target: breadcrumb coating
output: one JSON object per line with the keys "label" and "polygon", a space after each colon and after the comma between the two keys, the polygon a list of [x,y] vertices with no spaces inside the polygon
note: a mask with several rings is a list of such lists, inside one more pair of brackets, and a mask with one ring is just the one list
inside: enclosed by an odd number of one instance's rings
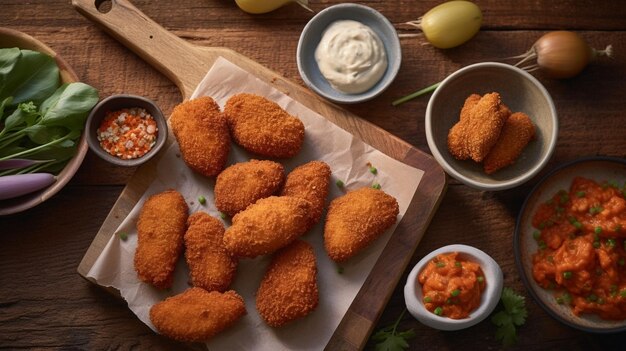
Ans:
{"label": "breadcrumb coating", "polygon": [[283,188],[281,194],[283,196],[290,196],[302,198],[309,201],[312,205],[311,209],[312,227],[320,220],[326,205],[326,200],[328,195],[331,171],[329,166],[325,163],[320,161],[312,161],[299,166],[294,169],[288,174]]}
{"label": "breadcrumb coating", "polygon": [[324,231],[324,246],[330,258],[337,262],[342,262],[354,256],[369,245],[396,222],[399,209],[397,200],[393,197],[380,190],[368,187],[364,187],[350,192],[333,200],[329,206]]}
{"label": "breadcrumb coating", "polygon": [[307,315],[318,306],[319,296],[316,277],[317,273],[316,260],[312,246],[308,242],[297,240],[288,246],[276,252],[262,280],[256,296],[256,306],[259,313],[265,322],[272,327],[279,327]]}
{"label": "breadcrumb coating", "polygon": [[138,241],[134,259],[134,266],[140,280],[152,284],[157,288],[164,289],[171,287],[173,280],[173,275],[176,263],[181,253],[188,215],[188,207],[182,195],[173,189],[150,196],[146,201],[141,209],[137,225],[138,235]]}
{"label": "breadcrumb coating", "polygon": [[513,164],[520,155],[525,147],[535,136],[535,129],[533,123],[527,115],[521,112],[516,112],[509,117],[503,127],[500,137],[484,160],[484,169],[487,174],[491,174],[502,168]]}
{"label": "breadcrumb coating", "polygon": [[247,93],[242,93],[231,96],[225,105],[224,111],[233,139],[246,150],[266,157],[287,158],[295,156],[301,149],[304,138],[304,124],[296,117],[290,115],[276,103],[261,96]]}
{"label": "breadcrumb coating", "polygon": [[244,210],[250,205],[262,198],[268,197],[276,193],[282,185],[285,177],[283,166],[279,163],[267,160],[251,160],[247,162],[238,163],[228,167],[223,172],[218,175],[214,189],[215,197],[215,204],[218,210],[229,215],[231,217]]}
{"label": "breadcrumb coating", "polygon": [[205,96],[183,102],[175,107],[169,120],[174,134],[179,145],[183,160],[193,170],[207,177],[217,176],[224,168],[230,148],[230,137],[226,120],[219,107],[212,98]]}
{"label": "breadcrumb coating", "polygon": [[204,212],[197,212],[188,217],[188,228],[184,236],[185,250],[185,255],[193,286],[200,287],[208,291],[225,291],[231,283],[237,270],[238,260],[230,255],[223,245],[224,226],[221,221]]}
{"label": "breadcrumb coating", "polygon": [[448,148],[451,154],[461,160],[469,158],[477,162],[482,162],[495,143],[496,143],[506,120],[510,116],[511,112],[501,101],[499,93],[490,93],[485,95],[477,101],[475,94],[471,95],[466,100],[461,112],[461,116],[459,122],[453,126],[449,132],[448,139]]}
{"label": "breadcrumb coating", "polygon": [[311,206],[310,202],[300,198],[281,196],[282,197],[272,196],[258,201],[233,217],[231,226],[226,231],[224,235],[224,244],[229,252],[238,257],[254,257],[271,253],[289,244],[308,230]]}
{"label": "breadcrumb coating", "polygon": [[181,342],[199,342],[206,341],[220,332],[234,325],[246,312],[244,301],[235,291],[229,291],[222,293],[216,291],[210,292],[194,286],[180,294],[170,297],[165,300],[154,305],[150,311],[150,320],[160,333]]}

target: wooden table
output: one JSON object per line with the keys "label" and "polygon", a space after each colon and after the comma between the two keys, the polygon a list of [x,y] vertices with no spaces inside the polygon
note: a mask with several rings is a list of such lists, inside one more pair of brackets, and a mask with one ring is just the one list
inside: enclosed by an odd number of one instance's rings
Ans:
{"label": "wooden table", "polygon": [[[103,349],[177,349],[185,347],[154,333],[134,316],[122,301],[82,279],[75,270],[92,239],[134,170],[110,166],[90,152],[79,171],[67,187],[46,203],[18,215],[0,218],[0,348],[19,349],[45,348],[98,350]],[[558,29],[576,30],[598,49],[613,43],[616,58],[600,60],[575,78],[563,81],[550,80],[535,73],[552,95],[559,113],[560,129],[556,152],[542,174],[559,164],[583,156],[595,155],[626,156],[626,91],[623,83],[626,78],[626,9],[620,1],[518,1],[514,4],[502,1],[476,1],[483,11],[484,21],[481,32],[467,44],[451,50],[438,50],[417,39],[402,39],[403,62],[400,74],[389,90],[373,101],[346,108],[352,112],[427,152],[423,118],[428,100],[426,96],[395,108],[389,104],[396,98],[440,80],[458,68],[471,63],[501,59],[523,53],[546,31]],[[527,296],[529,319],[519,330],[518,349],[599,349],[616,348],[626,342],[626,334],[594,335],[566,327],[550,317],[527,294],[514,263],[512,240],[515,218],[525,196],[539,177],[518,188],[499,192],[480,192],[452,180],[438,210],[412,259],[411,266],[433,249],[452,243],[468,244],[486,251],[502,266],[506,285]],[[117,93],[133,93],[153,99],[168,115],[181,98],[175,85],[75,11],[67,0],[33,0],[26,4],[19,0],[3,0],[0,13],[0,25],[25,32],[43,41],[65,58],[83,80],[99,89],[102,97]],[[254,16],[241,12],[231,0],[142,1],[133,2],[144,13],[178,36],[200,45],[229,47],[301,84],[295,60],[295,53],[300,31],[312,15],[293,4],[269,14]],[[399,329],[415,328],[417,337],[411,341],[412,349],[458,349],[462,348],[497,349],[501,346],[494,338],[496,329],[488,320],[461,332],[442,332],[424,326],[408,316],[400,323]],[[360,1],[384,13],[394,25],[415,19],[437,4],[439,0],[421,1]],[[381,317],[377,329],[393,322],[405,307],[400,283]],[[317,11],[340,1],[312,1],[311,7]],[[365,348],[374,349],[371,341]]]}

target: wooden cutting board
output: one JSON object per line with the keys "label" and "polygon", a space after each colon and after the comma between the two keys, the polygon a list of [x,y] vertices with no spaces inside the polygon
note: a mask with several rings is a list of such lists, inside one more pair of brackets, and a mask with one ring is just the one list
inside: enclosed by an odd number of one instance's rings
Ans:
{"label": "wooden cutting board", "polygon": [[[446,188],[446,174],[432,157],[380,128],[324,100],[305,88],[284,78],[277,73],[230,49],[192,45],[161,27],[126,0],[111,0],[111,10],[103,14],[96,8],[94,0],[71,0],[75,9],[102,28],[168,77],[178,86],[184,99],[188,99],[218,57],[222,56],[262,80],[293,98],[387,155],[425,172],[408,209],[359,292],[326,347],[330,350],[358,350],[362,349],[411,258],[433,215]],[[105,220],[77,269],[84,278],[118,226],[138,201],[154,177],[158,159],[154,159],[138,169],[125,188]]]}

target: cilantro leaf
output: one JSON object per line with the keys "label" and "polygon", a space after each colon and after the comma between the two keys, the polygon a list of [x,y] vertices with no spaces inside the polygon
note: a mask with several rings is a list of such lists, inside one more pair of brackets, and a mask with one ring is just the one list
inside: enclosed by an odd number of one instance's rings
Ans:
{"label": "cilantro leaf", "polygon": [[396,330],[398,325],[407,310],[405,309],[393,325],[382,328],[375,333],[371,338],[373,340],[377,342],[375,349],[377,351],[403,351],[409,348],[408,340],[415,337],[415,330],[410,329],[400,332]]}
{"label": "cilantro leaf", "polygon": [[496,332],[496,339],[502,341],[503,346],[511,346],[517,341],[516,326],[521,326],[525,323],[528,313],[525,304],[525,299],[523,296],[519,295],[509,288],[504,288],[501,297],[501,301],[504,309],[493,315],[491,319],[492,323],[499,327]]}

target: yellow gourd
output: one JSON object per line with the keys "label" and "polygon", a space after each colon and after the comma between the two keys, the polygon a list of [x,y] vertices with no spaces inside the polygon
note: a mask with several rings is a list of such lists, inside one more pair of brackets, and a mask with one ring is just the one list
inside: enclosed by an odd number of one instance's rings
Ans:
{"label": "yellow gourd", "polygon": [[236,4],[244,11],[248,13],[255,14],[261,14],[273,11],[281,7],[290,3],[294,2],[298,4],[309,11],[313,12],[308,6],[308,0],[235,0]]}

